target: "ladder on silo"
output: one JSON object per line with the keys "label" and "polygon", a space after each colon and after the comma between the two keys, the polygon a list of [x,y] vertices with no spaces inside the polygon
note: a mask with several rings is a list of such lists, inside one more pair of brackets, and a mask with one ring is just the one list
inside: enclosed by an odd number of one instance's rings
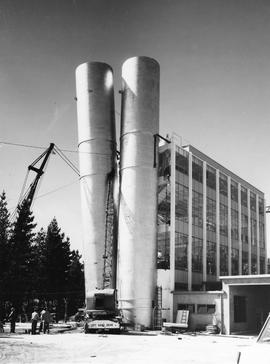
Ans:
{"label": "ladder on silo", "polygon": [[103,273],[103,289],[108,288],[114,288],[113,276],[114,254],[114,226],[115,220],[114,201],[113,197],[114,177],[114,170],[108,175],[107,186],[106,208],[105,217],[105,232],[104,253],[103,258],[104,262]]}

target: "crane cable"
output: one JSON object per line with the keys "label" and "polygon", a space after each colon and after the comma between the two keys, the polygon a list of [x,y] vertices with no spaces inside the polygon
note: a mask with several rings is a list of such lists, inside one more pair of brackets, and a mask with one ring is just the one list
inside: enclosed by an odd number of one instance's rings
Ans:
{"label": "crane cable", "polygon": [[54,150],[63,160],[76,174],[80,176],[79,170],[78,169],[64,153],[55,145],[54,148]]}

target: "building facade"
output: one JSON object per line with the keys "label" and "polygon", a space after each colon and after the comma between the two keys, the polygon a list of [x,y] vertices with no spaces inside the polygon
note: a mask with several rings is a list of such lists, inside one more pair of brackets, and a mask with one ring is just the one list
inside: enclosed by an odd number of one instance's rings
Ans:
{"label": "building facade", "polygon": [[[265,204],[264,194],[259,190],[204,154],[190,145],[182,147],[172,138],[171,143],[161,146],[159,152],[159,175],[158,204],[158,271],[162,281],[170,292],[185,291],[204,291],[221,289],[220,276],[247,275],[266,274]],[[173,297],[169,305],[172,311]]]}

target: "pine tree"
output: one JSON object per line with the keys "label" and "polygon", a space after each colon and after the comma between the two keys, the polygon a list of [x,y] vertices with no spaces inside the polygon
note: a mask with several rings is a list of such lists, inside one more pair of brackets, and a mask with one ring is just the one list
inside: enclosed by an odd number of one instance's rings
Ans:
{"label": "pine tree", "polygon": [[35,272],[32,282],[32,296],[38,298],[44,298],[46,295],[46,265],[47,267],[46,260],[46,233],[42,227],[36,235],[32,248],[33,271]]}
{"label": "pine tree", "polygon": [[47,299],[51,299],[53,298],[57,300],[57,305],[58,315],[62,316],[64,308],[63,305],[64,299],[66,298],[68,289],[68,277],[70,261],[70,244],[69,239],[65,239],[65,235],[61,231],[58,225],[56,218],[54,218],[49,225],[47,230],[46,239],[46,244],[44,258],[45,269],[46,275],[46,283]]}
{"label": "pine tree", "polygon": [[36,225],[34,222],[34,218],[27,202],[25,200],[18,209],[18,215],[13,227],[10,239],[11,245],[9,260],[10,258],[9,277],[9,288],[10,298],[18,307],[25,299],[31,295],[31,290],[33,274],[33,265],[32,246],[35,234],[33,231]]}
{"label": "pine tree", "polygon": [[7,290],[8,288],[6,284],[7,280],[8,271],[9,263],[9,243],[10,227],[11,225],[9,219],[9,214],[7,209],[7,205],[6,196],[5,192],[3,191],[0,197],[0,321],[4,313],[4,302],[7,297]]}
{"label": "pine tree", "polygon": [[84,275],[83,264],[80,262],[81,256],[78,251],[72,250],[70,256],[70,262],[68,280],[69,293],[68,296],[69,304],[68,306],[70,315],[75,313],[79,307],[83,307],[85,293],[84,282]]}

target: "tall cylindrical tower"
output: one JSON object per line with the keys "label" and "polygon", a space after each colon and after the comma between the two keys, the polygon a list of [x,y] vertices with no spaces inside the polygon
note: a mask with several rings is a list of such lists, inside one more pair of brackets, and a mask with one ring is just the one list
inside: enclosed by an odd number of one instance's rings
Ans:
{"label": "tall cylindrical tower", "polygon": [[156,279],[157,193],[157,171],[154,167],[154,135],[159,132],[159,80],[160,76],[159,65],[155,60],[147,57],[135,57],[127,60],[122,66],[122,103],[121,140],[120,180],[119,209],[118,248],[118,271],[117,284],[119,305],[127,321],[133,324],[140,324],[150,328],[153,309],[153,303],[155,295]]}
{"label": "tall cylindrical tower", "polygon": [[[78,121],[78,141],[80,168],[81,201],[82,209],[84,250],[85,284],[87,308],[93,308],[93,290],[104,288],[104,279],[105,251],[106,239],[112,239],[112,227],[107,227],[107,220],[108,208],[115,208],[107,205],[112,203],[110,191],[113,191],[113,182],[115,166],[116,146],[115,131],[113,76],[112,68],[104,63],[93,62],[81,64],[76,70],[77,113]],[[111,264],[112,272],[109,287],[115,286],[115,258],[116,254],[115,241],[113,241],[114,247],[110,250],[113,257]]]}

